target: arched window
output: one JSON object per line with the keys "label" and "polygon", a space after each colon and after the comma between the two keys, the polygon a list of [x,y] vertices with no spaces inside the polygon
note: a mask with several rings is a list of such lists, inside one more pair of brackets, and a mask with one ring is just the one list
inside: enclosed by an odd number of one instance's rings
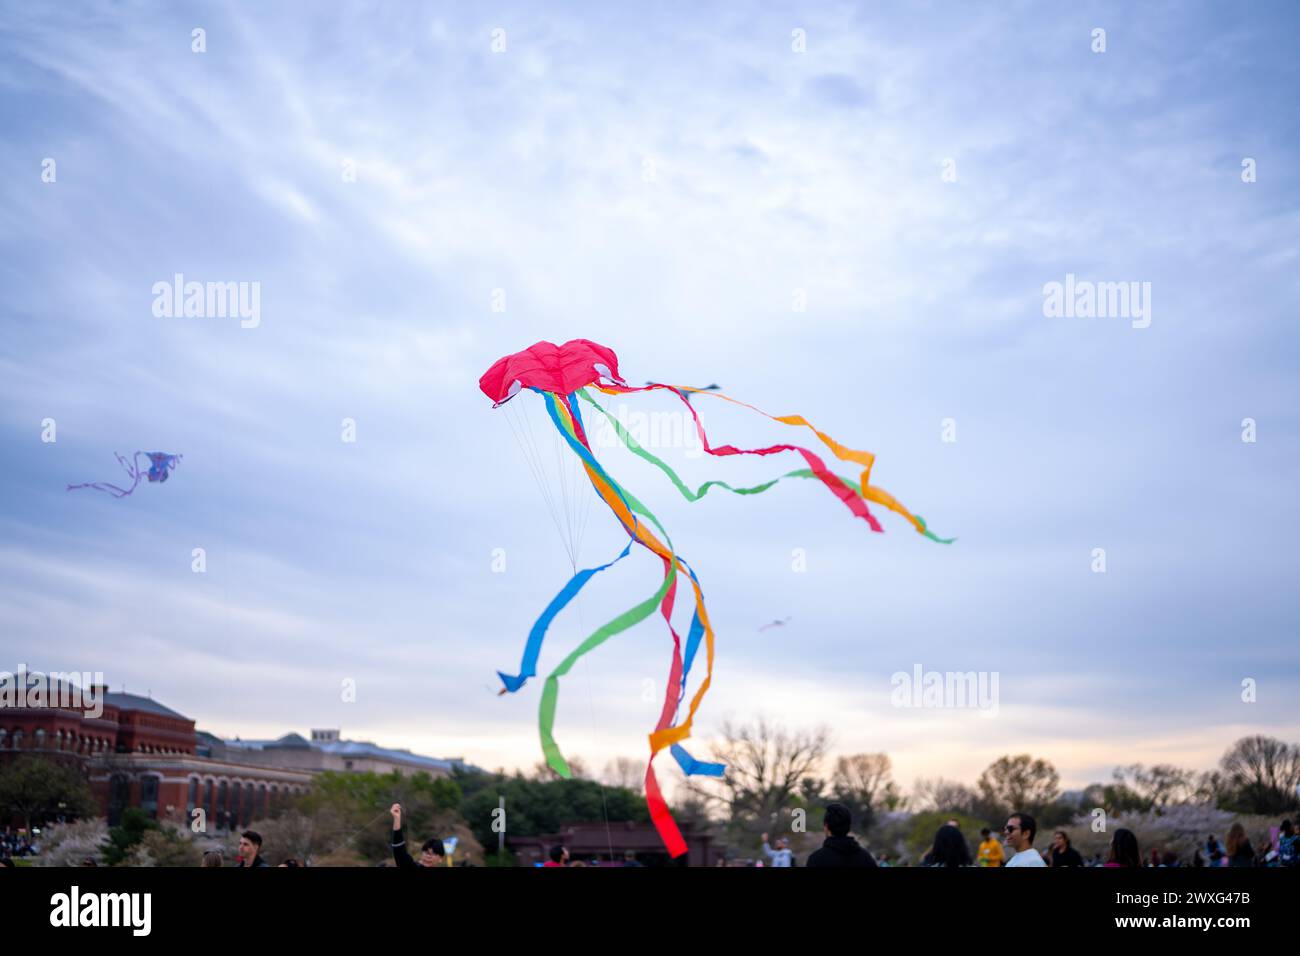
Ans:
{"label": "arched window", "polygon": [[265,784],[259,784],[257,790],[256,799],[254,809],[254,817],[261,818],[266,815],[266,810],[267,788]]}
{"label": "arched window", "polygon": [[8,746],[9,740],[9,733],[5,728],[0,728],[0,750],[4,749]]}
{"label": "arched window", "polygon": [[218,787],[216,822],[216,829],[221,830],[226,829],[226,821],[229,802],[229,793],[227,781],[221,780]]}
{"label": "arched window", "polygon": [[17,728],[13,731],[12,740],[12,746],[14,750],[19,750],[22,746],[23,732],[21,728]]}
{"label": "arched window", "polygon": [[42,727],[35,730],[33,737],[33,749],[44,749],[47,735],[45,730]]}
{"label": "arched window", "polygon": [[128,806],[129,792],[129,778],[123,774],[115,774],[110,778],[109,787],[108,820],[110,826],[116,826],[120,821],[122,811]]}
{"label": "arched window", "polygon": [[151,819],[157,819],[158,803],[159,778],[151,775],[141,778],[141,810]]}
{"label": "arched window", "polygon": [[197,777],[191,777],[189,783],[186,813],[187,821],[192,819],[192,811],[196,808],[198,799],[199,789],[199,781]]}

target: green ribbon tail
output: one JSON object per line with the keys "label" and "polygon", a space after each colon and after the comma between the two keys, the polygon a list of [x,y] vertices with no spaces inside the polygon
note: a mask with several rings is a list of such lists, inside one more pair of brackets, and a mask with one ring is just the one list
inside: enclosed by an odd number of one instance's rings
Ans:
{"label": "green ribbon tail", "polygon": [[[662,471],[688,501],[698,501],[714,487],[723,488],[736,494],[749,495],[762,493],[786,478],[800,478],[820,480],[814,472],[808,468],[794,470],[769,481],[751,487],[737,488],[725,482],[717,480],[707,481],[694,492],[684,483],[671,467],[640,445],[621,423],[589,395],[585,389],[580,389],[577,394],[605,417],[625,446],[634,454],[649,462]],[[938,543],[952,544],[957,538],[944,539],[931,532],[921,516],[914,515],[922,527],[924,536]],[[857,481],[841,475],[835,475],[844,485],[855,493],[860,493]]]}
{"label": "green ribbon tail", "polygon": [[611,637],[628,629],[650,616],[659,606],[676,577],[676,569],[665,577],[663,583],[654,595],[608,622],[596,630],[562,661],[546,679],[543,687],[539,712],[539,725],[542,747],[548,765],[561,777],[570,778],[572,773],[553,736],[553,731],[558,694],[559,678],[568,673],[576,661]]}
{"label": "green ribbon tail", "polygon": [[[692,492],[670,466],[641,446],[631,434],[623,427],[621,423],[591,397],[584,389],[579,389],[578,394],[604,416],[613,428],[619,438],[630,451],[657,467],[667,476],[686,499],[693,502],[699,500],[713,487],[720,487],[737,494],[749,495],[763,492],[779,482],[780,478],[747,488],[736,488],[723,481],[713,480],[706,482],[696,491]],[[796,471],[781,477],[790,477],[798,474]]]}

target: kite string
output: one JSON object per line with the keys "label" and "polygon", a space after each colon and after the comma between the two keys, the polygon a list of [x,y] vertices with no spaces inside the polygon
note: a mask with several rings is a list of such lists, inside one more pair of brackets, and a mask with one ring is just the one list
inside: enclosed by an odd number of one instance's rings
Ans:
{"label": "kite string", "polygon": [[[350,842],[363,832],[371,827],[382,818],[390,816],[392,810],[386,810],[377,816],[369,820],[360,827],[343,839],[345,843]],[[405,819],[402,824],[405,826]]]}
{"label": "kite string", "polygon": [[552,443],[556,466],[556,473],[561,501],[561,513],[565,521],[567,532],[566,544],[571,564],[576,575],[577,557],[574,546],[575,538],[572,511],[569,506],[568,476],[563,457],[558,436],[553,436]]}
{"label": "kite string", "polygon": [[506,421],[510,427],[516,442],[533,476],[534,481],[560,538],[564,541],[564,534],[559,521],[553,499],[542,469],[534,438],[531,433],[531,422],[527,422],[521,413],[517,415],[506,405]]}
{"label": "kite string", "polygon": [[[580,544],[569,506],[570,499],[576,500],[576,486],[571,497],[565,483],[568,476],[563,465],[564,457],[560,450],[561,437],[557,434],[552,435],[557,464],[556,481],[561,495],[564,523],[568,530],[567,536],[559,518],[554,494],[546,478],[546,470],[542,463],[542,455],[527,407],[518,416],[521,420],[517,430],[508,409],[507,420],[517,443],[533,474],[570,561],[572,574],[576,576]],[[603,821],[605,826],[609,861],[613,862],[612,832],[609,816],[607,794],[603,782],[596,778],[601,793]],[[597,737],[590,665],[583,662],[589,701],[589,718],[593,743]],[[586,635],[580,592],[575,601],[581,635]],[[588,492],[585,517],[589,517],[594,494]],[[573,483],[577,481],[576,473],[581,462],[567,470],[574,473]]]}
{"label": "kite string", "polygon": [[[597,774],[597,781],[602,801],[602,812],[606,831],[609,860],[612,865],[614,856],[606,790],[603,782]],[[590,662],[584,659],[584,673],[587,685],[589,704],[589,716],[593,745],[597,742],[597,732],[594,707],[594,697],[590,672]],[[574,491],[573,500],[577,501],[577,484],[581,479],[579,469],[585,472],[581,459],[575,455],[565,455],[571,463],[571,470],[574,480]],[[579,636],[587,634],[581,606],[581,592],[575,598],[575,607],[579,624]],[[580,555],[581,536],[575,538],[571,573],[577,574],[577,559]],[[557,430],[553,435],[558,455],[563,438]],[[589,490],[587,499],[588,513],[595,493]],[[587,449],[594,454],[587,442]],[[585,488],[587,482],[581,482]]]}
{"label": "kite string", "polygon": [[[567,495],[564,495],[564,480],[558,446],[555,437],[550,436],[556,461],[554,488],[551,484],[549,466],[545,464],[542,444],[537,438],[529,408],[526,404],[523,413],[527,426],[527,434],[538,463],[538,470],[542,475],[552,502],[562,545],[572,565],[576,566],[572,532],[564,530],[570,525],[569,510],[567,506]],[[563,508],[557,498],[563,496],[565,503]]]}
{"label": "kite string", "polygon": [[[610,823],[606,792],[603,781],[597,775],[597,782],[600,789],[602,804],[602,811],[607,838],[607,843],[610,862],[612,863],[614,858],[612,843],[612,832]],[[590,671],[590,663],[584,659],[584,674],[586,678],[589,702],[589,715],[593,745],[597,739],[597,731],[595,719],[594,700]],[[582,636],[587,633],[581,607],[581,593],[576,596],[574,602],[579,624],[579,632]],[[576,561],[573,568],[576,575]]]}

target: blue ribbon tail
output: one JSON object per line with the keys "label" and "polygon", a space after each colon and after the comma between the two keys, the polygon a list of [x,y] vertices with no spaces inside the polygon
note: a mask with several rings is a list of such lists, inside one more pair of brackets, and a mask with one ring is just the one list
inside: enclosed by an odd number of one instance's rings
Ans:
{"label": "blue ribbon tail", "polygon": [[720,777],[724,775],[726,769],[725,764],[701,761],[693,757],[680,744],[673,744],[669,749],[683,771],[689,776],[701,776]]}

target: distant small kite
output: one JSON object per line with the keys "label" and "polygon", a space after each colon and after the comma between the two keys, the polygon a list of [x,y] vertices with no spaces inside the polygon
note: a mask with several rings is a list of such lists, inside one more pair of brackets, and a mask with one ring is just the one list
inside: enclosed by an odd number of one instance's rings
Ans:
{"label": "distant small kite", "polygon": [[759,633],[774,627],[782,627],[789,623],[792,618],[788,617],[782,620],[774,620],[758,628]]}
{"label": "distant small kite", "polygon": [[[131,494],[143,478],[147,478],[148,482],[165,482],[183,456],[159,452],[149,452],[137,451],[129,462],[122,454],[115,453],[116,458],[132,481],[131,487],[124,489],[110,483],[100,482],[68,485],[67,491],[85,488],[91,488],[107,492],[118,498],[125,497]],[[149,465],[147,469],[142,469],[140,463],[141,456],[148,457]]]}
{"label": "distant small kite", "polygon": [[[691,393],[715,391],[719,391],[721,386],[715,383],[708,386],[697,388],[687,387],[681,392],[681,396],[689,405]],[[653,382],[647,381],[645,386],[654,386],[659,387]]]}

